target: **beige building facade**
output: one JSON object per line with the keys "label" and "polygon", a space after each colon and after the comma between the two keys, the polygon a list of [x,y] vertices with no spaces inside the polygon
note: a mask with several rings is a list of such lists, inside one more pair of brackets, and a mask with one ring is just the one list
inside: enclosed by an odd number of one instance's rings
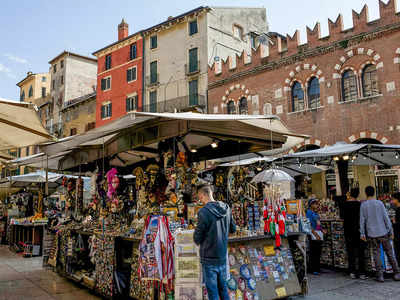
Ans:
{"label": "beige building facade", "polygon": [[144,73],[145,81],[144,106],[142,110],[156,112],[183,110],[193,107],[198,107],[207,112],[208,66],[218,61],[226,60],[231,56],[242,53],[251,53],[252,46],[257,47],[261,39],[268,31],[265,8],[212,7],[201,7],[176,17],[169,17],[168,20],[143,31],[144,38],[145,60]]}

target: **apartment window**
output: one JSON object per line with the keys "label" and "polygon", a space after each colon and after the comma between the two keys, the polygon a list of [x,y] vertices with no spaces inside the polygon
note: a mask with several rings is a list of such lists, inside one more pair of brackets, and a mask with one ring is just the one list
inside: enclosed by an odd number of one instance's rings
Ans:
{"label": "apartment window", "polygon": [[294,112],[299,111],[303,111],[304,109],[304,92],[302,86],[299,82],[295,81],[292,87],[292,111]]}
{"label": "apartment window", "polygon": [[189,22],[189,35],[193,35],[197,33],[198,33],[198,27],[197,20],[192,20],[194,21]]}
{"label": "apartment window", "polygon": [[29,98],[33,96],[33,89],[31,85],[29,89],[28,96]]}
{"label": "apartment window", "polygon": [[348,70],[343,73],[342,78],[342,101],[349,101],[357,99],[357,79],[355,74],[353,70]]}
{"label": "apartment window", "polygon": [[101,90],[107,90],[111,89],[111,78],[110,76],[108,77],[102,78],[101,81]]}
{"label": "apartment window", "polygon": [[62,74],[60,80],[62,86],[64,83],[64,77]]}
{"label": "apartment window", "polygon": [[60,68],[63,68],[64,66],[64,60],[61,60],[60,63]]}
{"label": "apartment window", "polygon": [[46,87],[42,87],[42,98],[45,98],[46,96]]}
{"label": "apartment window", "polygon": [[193,48],[189,50],[189,73],[197,72],[199,68],[198,59],[198,48]]}
{"label": "apartment window", "polygon": [[126,112],[128,112],[132,111],[137,110],[138,106],[138,96],[136,95],[132,96],[128,96],[126,99]]}
{"label": "apartment window", "polygon": [[76,135],[77,133],[77,128],[71,128],[70,131],[70,136]]}
{"label": "apartment window", "polygon": [[154,61],[150,63],[150,83],[152,84],[157,83],[158,79],[157,76],[158,78],[157,71],[157,61]]}
{"label": "apartment window", "polygon": [[157,35],[153,35],[155,36],[151,36],[150,39],[150,49],[154,49],[157,48]]}
{"label": "apartment window", "polygon": [[54,91],[55,87],[55,81],[53,78],[52,83],[52,88]]}
{"label": "apartment window", "polygon": [[312,77],[309,82],[308,91],[308,102],[309,108],[314,109],[320,106],[320,90],[319,79],[316,77]]}
{"label": "apartment window", "polygon": [[151,91],[149,96],[150,100],[150,104],[149,109],[150,112],[157,112],[157,91]]}
{"label": "apartment window", "polygon": [[363,70],[362,74],[362,78],[363,96],[367,97],[379,94],[378,82],[377,73],[375,65],[371,64],[368,64]]}
{"label": "apartment window", "polygon": [[30,148],[28,147],[26,147],[26,156],[29,156],[30,154]]}
{"label": "apartment window", "polygon": [[109,102],[104,104],[101,106],[101,119],[103,119],[110,118],[112,115],[112,104],[113,103]]}
{"label": "apartment window", "polygon": [[45,76],[42,77],[42,82],[46,82],[47,80]]}
{"label": "apartment window", "polygon": [[106,56],[105,59],[105,69],[107,70],[111,69],[111,64],[112,66],[111,59],[111,54],[110,54]]}
{"label": "apartment window", "polygon": [[196,79],[189,82],[189,106],[193,106],[198,105],[198,80]]}
{"label": "apartment window", "polygon": [[248,102],[246,97],[242,97],[239,102],[239,114],[242,114],[247,115],[248,113]]}
{"label": "apartment window", "polygon": [[95,128],[95,122],[91,122],[87,124],[86,127],[86,131],[87,131],[91,130]]}
{"label": "apartment window", "polygon": [[56,73],[57,69],[57,65],[55,63],[53,66],[53,73]]}
{"label": "apartment window", "polygon": [[132,60],[136,58],[137,56],[137,44],[135,43],[131,45],[130,48],[130,60]]}
{"label": "apartment window", "polygon": [[233,28],[233,34],[235,38],[242,39],[243,37],[243,29],[242,27],[238,25],[234,25]]}
{"label": "apartment window", "polygon": [[137,78],[137,69],[136,67],[132,67],[132,68],[127,69],[127,82],[135,81]]}
{"label": "apartment window", "polygon": [[235,105],[233,101],[231,99],[227,104],[227,113],[230,114],[235,114]]}
{"label": "apartment window", "polygon": [[23,102],[24,102],[25,98],[25,93],[23,90],[20,96],[20,101]]}
{"label": "apartment window", "polygon": [[257,47],[257,34],[253,33],[250,34],[250,39],[251,47],[254,49],[258,48]]}

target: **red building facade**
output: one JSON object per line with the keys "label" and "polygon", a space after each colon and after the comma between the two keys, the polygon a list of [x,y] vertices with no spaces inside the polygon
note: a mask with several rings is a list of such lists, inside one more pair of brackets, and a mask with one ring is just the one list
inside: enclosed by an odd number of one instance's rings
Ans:
{"label": "red building facade", "polygon": [[273,43],[268,48],[261,46],[252,52],[251,61],[245,54],[213,65],[209,70],[208,113],[228,113],[277,114],[291,130],[298,133],[311,135],[311,139],[292,150],[297,151],[301,147],[311,145],[319,147],[341,141],[351,143],[368,140],[385,144],[389,143],[400,144],[400,14],[396,12],[396,0],[391,0],[386,4],[379,0],[380,12],[380,19],[372,21],[368,20],[368,7],[364,6],[360,13],[353,12],[353,28],[344,30],[341,14],[335,22],[328,20],[330,36],[321,38],[319,22],[312,30],[307,28],[307,44],[299,45],[299,31],[292,36],[276,34],[271,34]]}
{"label": "red building facade", "polygon": [[140,32],[135,34],[129,35],[128,30],[128,24],[123,20],[118,26],[118,41],[93,53],[98,59],[97,88],[96,121],[96,127],[102,126],[113,120],[117,119],[126,114],[137,109],[142,106],[143,96],[143,78],[142,74],[143,68],[143,40]]}

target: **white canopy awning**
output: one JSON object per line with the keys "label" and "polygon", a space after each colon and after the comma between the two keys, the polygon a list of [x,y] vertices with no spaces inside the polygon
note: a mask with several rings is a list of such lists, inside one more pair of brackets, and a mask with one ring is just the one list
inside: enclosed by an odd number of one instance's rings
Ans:
{"label": "white canopy awning", "polygon": [[332,146],[327,146],[320,149],[301,152],[287,155],[283,157],[285,164],[290,163],[302,163],[330,165],[335,159],[349,160],[354,165],[370,165],[393,166],[400,165],[400,145],[363,144],[348,144],[343,142],[339,142]]}
{"label": "white canopy awning", "polygon": [[39,118],[35,109],[35,106],[29,103],[23,103],[4,100],[0,100],[0,150],[5,150],[9,149],[25,147],[42,143],[50,141],[56,139],[50,135],[43,126]]}

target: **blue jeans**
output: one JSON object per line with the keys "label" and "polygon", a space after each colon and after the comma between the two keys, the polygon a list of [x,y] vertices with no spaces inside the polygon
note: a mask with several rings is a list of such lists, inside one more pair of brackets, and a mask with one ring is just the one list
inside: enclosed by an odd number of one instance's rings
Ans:
{"label": "blue jeans", "polygon": [[229,300],[228,290],[227,285],[227,268],[226,264],[216,266],[212,265],[202,264],[203,276],[204,281],[206,286],[209,300]]}

